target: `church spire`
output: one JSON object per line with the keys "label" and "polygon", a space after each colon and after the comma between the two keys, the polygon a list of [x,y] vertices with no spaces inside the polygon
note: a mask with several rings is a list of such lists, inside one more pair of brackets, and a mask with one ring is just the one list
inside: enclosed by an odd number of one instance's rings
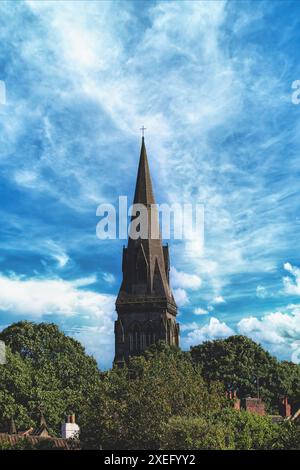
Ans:
{"label": "church spire", "polygon": [[134,204],[143,204],[147,206],[150,204],[155,204],[155,201],[153,193],[152,184],[149,167],[146,149],[144,137],[142,137],[142,141],[140,155],[139,165],[138,169],[136,185],[134,199]]}
{"label": "church spire", "polygon": [[[129,234],[127,247],[123,247],[123,258],[122,263],[123,279],[116,302],[118,318],[115,324],[115,364],[120,364],[128,360],[130,356],[139,354],[146,348],[160,340],[164,341],[171,345],[179,345],[179,327],[176,321],[177,307],[169,283],[169,255],[168,246],[163,246],[159,226],[159,220],[157,207],[155,201],[146,149],[144,137],[142,135],[142,140],[134,198],[134,204],[142,204],[146,209],[147,216],[138,221],[141,225],[147,222],[147,226],[140,228],[137,238],[132,236],[133,232]],[[132,213],[132,221],[140,215]]]}
{"label": "church spire", "polygon": [[145,206],[147,210],[147,217],[140,222],[147,223],[147,227],[140,227],[141,234],[147,234],[147,238],[140,237],[136,239],[129,236],[128,243],[128,248],[124,250],[123,261],[123,285],[122,283],[120,294],[131,293],[163,297],[167,299],[175,305],[175,302],[168,281],[169,274],[168,257],[168,247],[163,247],[159,226],[159,221],[157,207],[155,201],[144,137],[142,137],[140,156],[136,184],[134,199],[134,204],[141,204]]}

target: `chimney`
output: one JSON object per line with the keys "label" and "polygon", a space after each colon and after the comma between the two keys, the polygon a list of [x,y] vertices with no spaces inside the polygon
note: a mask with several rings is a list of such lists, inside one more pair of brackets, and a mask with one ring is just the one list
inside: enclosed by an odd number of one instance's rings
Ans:
{"label": "chimney", "polygon": [[240,411],[241,407],[241,402],[239,398],[238,399],[236,390],[234,390],[232,395],[233,397],[233,408],[239,411]]}
{"label": "chimney", "polygon": [[288,398],[287,397],[283,397],[285,398],[282,398],[280,403],[279,410],[281,416],[287,418],[291,416],[291,406],[288,402]]}
{"label": "chimney", "polygon": [[266,413],[265,409],[265,405],[261,398],[260,398],[247,397],[242,400],[241,407],[242,408],[247,411],[251,413],[257,414],[261,416],[265,415]]}
{"label": "chimney", "polygon": [[241,407],[241,402],[239,398],[238,399],[236,390],[232,390],[234,391],[226,391],[226,396],[231,402],[231,406],[235,409],[239,411],[240,411]]}
{"label": "chimney", "polygon": [[68,439],[73,438],[78,439],[79,437],[80,429],[78,425],[75,420],[75,414],[70,414],[72,415],[67,415],[65,423],[62,424],[61,433],[63,439]]}
{"label": "chimney", "polygon": [[15,418],[11,417],[10,422],[9,429],[9,433],[10,435],[17,434],[17,431],[14,419]]}

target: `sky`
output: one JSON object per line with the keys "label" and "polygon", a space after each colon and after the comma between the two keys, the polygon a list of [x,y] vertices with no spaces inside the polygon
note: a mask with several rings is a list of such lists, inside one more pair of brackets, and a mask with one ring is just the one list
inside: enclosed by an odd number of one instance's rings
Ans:
{"label": "sky", "polygon": [[0,329],[20,320],[55,322],[67,334],[81,341],[88,353],[94,355],[101,369],[111,368],[114,352],[115,299],[121,282],[121,259],[123,240],[99,240],[96,236],[97,208],[100,203],[115,203],[120,195],[133,196],[141,141],[139,128],[143,125],[147,128],[145,139],[156,199],[158,203],[196,202],[204,205],[204,248],[201,253],[196,245],[184,240],[170,240],[171,282],[178,305],[182,348],[187,349],[204,341],[240,334],[249,336],[279,358],[300,363],[300,187],[300,106],[292,101],[292,83],[300,78],[299,50],[300,30],[300,2],[262,1],[250,2],[229,1],[106,1],[0,1],[0,81],[6,92],[6,100],[0,100]]}

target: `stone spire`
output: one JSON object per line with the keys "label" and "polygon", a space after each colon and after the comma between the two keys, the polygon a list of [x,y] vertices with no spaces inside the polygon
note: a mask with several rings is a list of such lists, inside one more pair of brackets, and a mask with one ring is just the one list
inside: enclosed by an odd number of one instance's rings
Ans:
{"label": "stone spire", "polygon": [[[117,302],[127,296],[138,295],[164,298],[168,300],[176,310],[176,305],[169,284],[169,255],[168,246],[163,246],[159,226],[159,219],[153,191],[144,137],[142,137],[142,142],[134,198],[134,204],[142,204],[147,210],[146,227],[140,227],[141,233],[146,233],[146,238],[140,237],[136,239],[129,237],[128,242],[128,247],[123,249],[123,281],[118,298]],[[135,216],[131,218],[134,220]]]}
{"label": "stone spire", "polygon": [[134,205],[139,203],[147,205],[151,204],[155,204],[149,167],[144,137],[142,137],[142,141],[138,171],[134,199]]}
{"label": "stone spire", "polygon": [[[127,247],[123,248],[122,270],[123,274],[122,282],[116,302],[116,307],[118,318],[115,323],[115,347],[116,351],[114,363],[121,366],[131,356],[140,354],[145,349],[158,341],[164,341],[168,344],[178,346],[179,342],[179,326],[176,322],[177,307],[169,283],[169,250],[167,245],[163,247],[159,226],[159,219],[153,191],[146,149],[143,136],[134,197],[134,204],[139,205],[145,217],[141,218],[139,213],[132,212],[131,223],[140,225],[139,236],[135,237],[132,229],[130,233]],[[139,210],[138,206],[133,208]]]}

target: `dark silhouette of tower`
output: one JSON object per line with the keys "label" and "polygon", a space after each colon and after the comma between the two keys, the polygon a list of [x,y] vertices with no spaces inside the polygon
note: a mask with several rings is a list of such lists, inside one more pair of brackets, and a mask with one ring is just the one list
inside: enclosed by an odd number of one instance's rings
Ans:
{"label": "dark silhouette of tower", "polygon": [[134,204],[141,204],[146,208],[147,222],[145,229],[146,237],[143,233],[143,227],[139,227],[141,235],[136,239],[129,235],[127,248],[123,247],[123,258],[122,265],[123,279],[116,302],[116,307],[118,318],[115,323],[115,364],[121,365],[131,356],[137,355],[152,344],[162,340],[171,345],[179,346],[179,326],[176,322],[177,307],[169,283],[169,253],[168,246],[163,246],[159,226],[159,220],[153,192],[144,138],[143,136],[134,199]]}

